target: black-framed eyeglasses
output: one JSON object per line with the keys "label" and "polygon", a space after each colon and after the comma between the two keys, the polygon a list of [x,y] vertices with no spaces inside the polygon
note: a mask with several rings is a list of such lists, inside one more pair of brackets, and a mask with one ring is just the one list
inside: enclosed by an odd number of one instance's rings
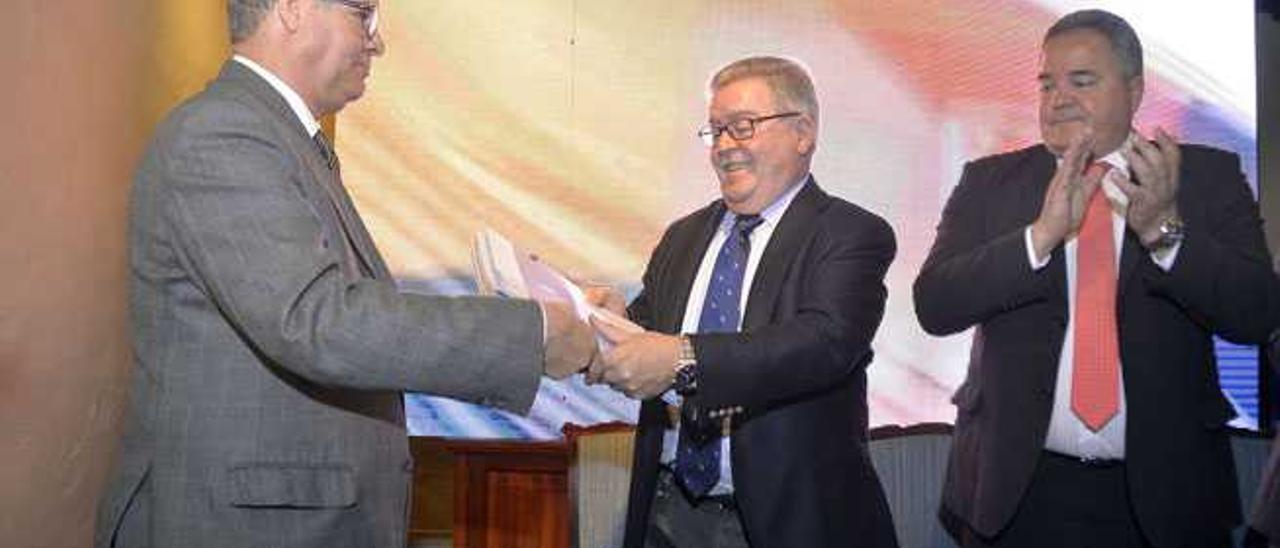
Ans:
{"label": "black-framed eyeglasses", "polygon": [[697,135],[708,147],[713,146],[721,134],[727,132],[735,141],[742,142],[750,139],[755,135],[756,127],[759,123],[770,120],[798,116],[802,113],[795,111],[790,111],[768,115],[734,120],[724,124],[711,123],[698,130]]}
{"label": "black-framed eyeglasses", "polygon": [[329,0],[345,7],[356,11],[360,17],[366,34],[369,39],[374,39],[378,31],[379,23],[379,12],[378,5],[373,3],[356,0]]}

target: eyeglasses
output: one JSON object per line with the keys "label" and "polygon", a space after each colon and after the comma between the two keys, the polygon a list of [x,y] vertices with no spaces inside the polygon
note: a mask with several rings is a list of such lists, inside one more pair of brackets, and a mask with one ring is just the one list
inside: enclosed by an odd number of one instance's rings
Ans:
{"label": "eyeglasses", "polygon": [[765,121],[802,115],[800,112],[792,111],[757,117],[737,119],[724,124],[711,123],[698,130],[697,135],[707,146],[714,146],[720,135],[726,132],[736,141],[741,142],[753,138],[758,124]]}
{"label": "eyeglasses", "polygon": [[377,4],[365,2],[358,0],[329,0],[353,10],[357,12],[361,19],[362,24],[369,39],[374,39],[378,32],[379,28],[379,10]]}

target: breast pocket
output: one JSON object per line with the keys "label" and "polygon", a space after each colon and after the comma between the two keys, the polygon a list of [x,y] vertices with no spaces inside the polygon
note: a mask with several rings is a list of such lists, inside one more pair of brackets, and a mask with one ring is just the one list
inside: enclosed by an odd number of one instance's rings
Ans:
{"label": "breast pocket", "polygon": [[250,463],[231,466],[226,470],[217,488],[220,493],[220,499],[234,507],[251,508],[351,508],[357,504],[357,491],[354,473],[350,466],[338,464],[272,463]]}

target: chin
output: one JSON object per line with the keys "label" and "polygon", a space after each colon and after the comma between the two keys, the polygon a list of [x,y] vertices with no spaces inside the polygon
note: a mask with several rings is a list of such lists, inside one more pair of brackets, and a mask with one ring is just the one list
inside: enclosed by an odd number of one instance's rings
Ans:
{"label": "chin", "polygon": [[721,177],[720,189],[722,194],[727,199],[734,198],[741,200],[750,195],[755,186],[754,179],[745,174],[740,174],[735,177],[732,173]]}
{"label": "chin", "polygon": [[1042,131],[1042,139],[1046,146],[1052,151],[1058,154],[1064,153],[1073,139],[1085,130],[1085,126],[1075,123],[1064,123],[1051,126]]}

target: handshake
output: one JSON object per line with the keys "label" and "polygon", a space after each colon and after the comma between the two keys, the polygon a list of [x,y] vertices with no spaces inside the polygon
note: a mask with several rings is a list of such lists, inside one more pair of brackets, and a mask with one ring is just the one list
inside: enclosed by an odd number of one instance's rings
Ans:
{"label": "handshake", "polygon": [[545,374],[557,380],[582,371],[588,384],[604,383],[631,398],[640,399],[655,397],[668,389],[675,381],[680,342],[677,336],[637,329],[633,324],[621,322],[615,318],[625,318],[623,298],[616,290],[602,286],[587,286],[582,292],[592,306],[609,312],[591,315],[588,322],[581,321],[569,303],[542,301],[546,328]]}

